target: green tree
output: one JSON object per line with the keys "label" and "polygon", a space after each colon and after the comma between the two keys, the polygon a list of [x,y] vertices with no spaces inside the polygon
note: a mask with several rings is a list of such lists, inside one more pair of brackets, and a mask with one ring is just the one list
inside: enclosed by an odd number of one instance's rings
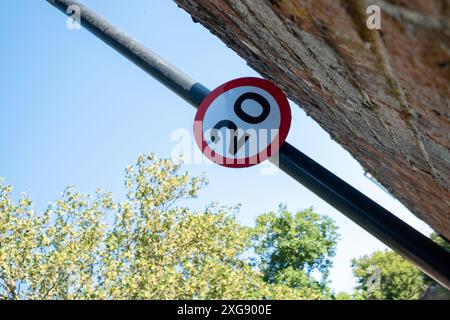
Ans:
{"label": "green tree", "polygon": [[[366,255],[360,258],[352,260],[353,273],[357,280],[358,285],[354,294],[352,295],[353,299],[417,299],[421,297],[430,286],[435,287],[440,297],[450,297],[450,292],[443,288],[408,261],[390,250],[384,251],[377,251],[370,255]],[[434,232],[430,238],[449,252],[450,250],[450,244]]]}
{"label": "green tree", "polygon": [[352,260],[353,273],[357,280],[358,285],[355,294],[355,298],[370,299],[399,299],[403,300],[408,299],[418,299],[426,287],[425,280],[421,271],[396,253],[390,250],[388,251],[377,251],[370,255],[366,255],[360,258]]}
{"label": "green tree", "polygon": [[[186,173],[179,172],[181,163],[157,159],[152,155],[139,157],[135,165],[127,168],[125,181],[126,199],[120,202],[114,200],[111,193],[99,190],[92,196],[80,194],[72,187],[66,188],[60,197],[43,212],[38,211],[32,201],[24,193],[17,201],[13,200],[11,187],[0,182],[0,298],[9,299],[246,299],[319,299],[324,297],[321,292],[308,285],[311,281],[308,274],[315,268],[326,271],[331,262],[322,256],[333,252],[320,246],[315,252],[312,242],[327,234],[327,226],[321,224],[319,216],[310,211],[296,214],[295,224],[299,229],[298,235],[304,237],[305,242],[291,242],[309,252],[301,267],[305,274],[296,273],[300,265],[295,260],[287,259],[291,268],[277,273],[277,281],[267,281],[267,268],[262,272],[254,266],[249,256],[252,246],[253,229],[239,224],[235,216],[238,208],[230,208],[212,204],[199,213],[180,205],[180,200],[196,197],[199,191],[206,183],[204,177],[191,177]],[[290,251],[279,245],[280,255],[297,254],[303,249],[298,248]],[[265,215],[256,228],[260,231],[269,216]]]}
{"label": "green tree", "polygon": [[[291,288],[309,288],[313,291],[329,298],[330,292],[327,283],[329,271],[332,265],[331,259],[335,254],[336,245],[339,237],[335,224],[330,218],[320,215],[309,209],[291,214],[285,207],[281,206],[278,212],[272,212],[260,215],[257,219],[253,238],[254,240],[255,251],[259,258],[258,265],[263,274],[264,280],[269,283],[282,284]],[[320,274],[321,278],[317,281],[313,276],[314,272]]]}
{"label": "green tree", "polygon": [[340,292],[336,294],[334,298],[336,300],[353,300],[354,298],[355,297],[351,294],[346,292]]}

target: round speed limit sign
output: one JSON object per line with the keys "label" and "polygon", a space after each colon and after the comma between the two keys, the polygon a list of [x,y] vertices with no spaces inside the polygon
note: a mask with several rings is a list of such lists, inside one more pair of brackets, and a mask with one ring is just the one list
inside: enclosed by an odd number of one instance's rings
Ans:
{"label": "round speed limit sign", "polygon": [[290,108],[287,99],[281,90],[271,82],[260,78],[239,78],[226,83],[212,91],[203,101],[197,111],[194,124],[194,134],[196,142],[203,154],[212,161],[223,166],[237,168],[255,165],[269,158],[277,152],[286,138],[290,128],[291,118]]}

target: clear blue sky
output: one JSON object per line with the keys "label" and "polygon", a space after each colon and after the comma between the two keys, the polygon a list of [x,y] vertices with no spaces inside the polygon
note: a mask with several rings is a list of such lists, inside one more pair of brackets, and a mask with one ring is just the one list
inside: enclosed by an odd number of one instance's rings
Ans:
{"label": "clear blue sky", "polygon": [[[67,30],[66,17],[43,0],[5,1],[0,12],[0,37],[2,41],[0,52],[0,175],[15,187],[15,193],[28,192],[41,208],[59,196],[65,185],[76,185],[81,192],[92,192],[98,187],[110,190],[119,198],[123,197],[124,166],[133,163],[138,154],[154,152],[160,157],[170,157],[175,142],[171,141],[172,131],[181,128],[191,130],[195,112],[193,108],[85,30]],[[199,24],[193,23],[189,15],[177,7],[174,2],[165,0],[110,0],[83,0],[86,4],[211,89],[233,78],[257,75],[242,59]],[[261,175],[259,167],[239,170],[207,165],[189,165],[184,168],[196,175],[205,171],[211,182],[198,199],[187,202],[192,208],[202,208],[213,200],[228,205],[243,204],[239,219],[250,226],[259,213],[277,209],[279,203],[284,203],[293,211],[313,206],[317,212],[328,215],[336,221],[342,235],[331,275],[332,287],[337,291],[351,291],[353,284],[349,259],[386,247],[323,201],[282,172],[272,176]],[[292,103],[293,123],[287,140],[308,155],[425,234],[432,231],[397,201],[365,177],[361,166],[324,131],[296,105]]]}

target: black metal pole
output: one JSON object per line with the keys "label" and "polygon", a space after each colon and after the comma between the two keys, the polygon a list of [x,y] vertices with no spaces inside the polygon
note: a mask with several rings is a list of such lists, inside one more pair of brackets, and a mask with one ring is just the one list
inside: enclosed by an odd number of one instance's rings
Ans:
{"label": "black metal pole", "polygon": [[192,105],[196,107],[202,102],[204,96],[208,94],[209,90],[199,83],[196,82],[190,77],[153,52],[131,37],[125,32],[119,29],[78,1],[70,0],[46,0],[50,3],[63,12],[68,15],[74,14],[67,9],[71,8],[78,7],[80,11],[81,25],[109,45],[142,69],[185,100]]}
{"label": "black metal pole", "polygon": [[432,278],[448,289],[450,289],[450,253],[445,250],[381,206],[341,179],[304,154],[288,143],[284,143],[280,150],[279,168],[302,184],[385,244],[410,261]]}
{"label": "black metal pole", "polygon": [[[450,253],[388,211],[304,154],[285,141],[279,152],[279,168],[323,199],[378,239],[407,259],[447,289],[450,289]],[[78,6],[81,12],[81,24],[98,37],[195,107],[197,108],[210,91],[205,87],[171,65],[163,59],[77,1],[73,0],[46,0],[68,15],[67,9],[71,6]]]}

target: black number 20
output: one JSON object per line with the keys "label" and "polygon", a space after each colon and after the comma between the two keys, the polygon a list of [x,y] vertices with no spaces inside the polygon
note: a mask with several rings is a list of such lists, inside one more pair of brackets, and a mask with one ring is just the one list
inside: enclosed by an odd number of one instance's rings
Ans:
{"label": "black number 20", "polygon": [[[257,93],[252,92],[248,92],[243,94],[235,101],[234,106],[234,111],[237,116],[242,120],[248,123],[253,124],[257,124],[262,122],[267,119],[270,113],[270,104],[265,97]],[[232,134],[232,141],[229,152],[235,155],[242,146],[247,142],[250,137],[247,133],[242,138],[238,139],[237,125],[233,121],[227,120],[222,120],[216,124],[211,132],[211,141],[214,143],[218,143],[220,139],[218,135],[218,131],[222,128],[227,128],[231,130]],[[252,100],[258,102],[262,109],[261,114],[257,116],[253,116],[247,113],[243,110],[242,105],[245,100]]]}

